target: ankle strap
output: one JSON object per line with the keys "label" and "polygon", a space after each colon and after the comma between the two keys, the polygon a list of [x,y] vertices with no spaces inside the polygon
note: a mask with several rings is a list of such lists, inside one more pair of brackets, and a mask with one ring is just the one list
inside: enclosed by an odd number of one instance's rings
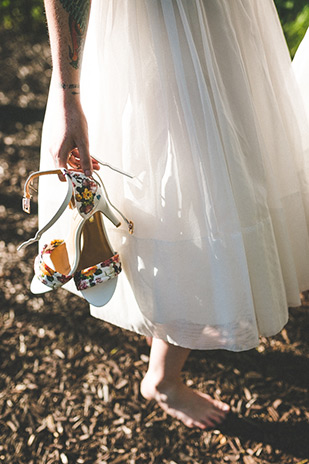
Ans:
{"label": "ankle strap", "polygon": [[38,171],[37,171],[31,174],[27,179],[25,183],[24,189],[24,193],[22,201],[22,208],[26,213],[30,214],[30,201],[32,197],[29,190],[31,188],[33,189],[32,185],[32,181],[36,178],[42,176],[40,175],[57,174],[63,174],[62,170],[60,169],[54,169],[56,170]]}
{"label": "ankle strap", "polygon": [[132,175],[128,173],[127,172],[113,166],[108,163],[100,161],[96,157],[92,156],[93,159],[103,166],[107,167],[112,170],[114,170],[114,171],[130,178],[130,179],[134,179],[135,176]]}
{"label": "ankle strap", "polygon": [[[32,238],[22,243],[17,249],[18,251],[23,248],[24,248],[33,243],[39,241],[44,232],[48,230],[57,220],[62,214],[68,205],[71,199],[73,187],[71,182],[67,180],[68,189],[64,200],[57,212],[43,228],[37,231],[34,238]],[[42,175],[55,174],[60,174],[65,175],[65,170],[59,169],[55,169],[57,170],[39,171],[35,172],[30,175],[26,181],[24,189],[24,195],[22,201],[23,210],[29,214],[30,212],[30,201],[32,196],[29,191],[31,184],[32,180]]]}

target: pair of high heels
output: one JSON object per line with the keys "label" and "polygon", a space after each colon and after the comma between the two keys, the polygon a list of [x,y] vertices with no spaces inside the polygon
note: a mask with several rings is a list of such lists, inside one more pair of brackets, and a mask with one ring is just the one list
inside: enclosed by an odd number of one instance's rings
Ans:
{"label": "pair of high heels", "polygon": [[[118,275],[121,271],[121,262],[118,253],[114,251],[108,239],[104,225],[103,216],[109,219],[118,228],[121,223],[110,207],[114,208],[127,224],[130,233],[133,233],[133,223],[126,218],[109,200],[104,184],[97,173],[98,181],[77,170],[65,169],[56,169],[48,171],[39,171],[30,175],[25,183],[23,203],[23,210],[30,214],[30,202],[31,196],[29,190],[34,179],[43,175],[54,174],[62,176],[67,183],[67,191],[64,199],[57,212],[44,227],[37,232],[35,236],[20,245],[18,250],[38,241],[43,235],[60,217],[67,208],[71,207],[71,228],[69,236],[65,239],[56,239],[44,245],[36,258],[34,267],[35,275],[31,283],[31,291],[36,294],[43,293],[59,288],[73,279],[75,283],[76,288],[88,302],[96,306],[102,306],[108,302],[115,291]],[[122,171],[116,170],[123,174],[130,176]]]}

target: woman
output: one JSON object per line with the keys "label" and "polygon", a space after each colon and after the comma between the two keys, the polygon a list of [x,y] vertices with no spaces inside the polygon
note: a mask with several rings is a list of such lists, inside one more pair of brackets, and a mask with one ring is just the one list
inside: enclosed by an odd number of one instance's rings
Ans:
{"label": "woman", "polygon": [[[270,336],[278,333],[288,320],[288,306],[299,306],[299,291],[309,288],[308,175],[304,162],[293,98],[288,97],[291,87],[291,64],[273,0],[99,0],[87,1],[51,0],[45,2],[52,50],[53,73],[43,134],[41,168],[48,169],[54,164],[65,168],[70,152],[88,176],[93,170],[90,155],[133,174],[136,179],[129,181],[105,170],[103,175],[111,200],[135,222],[135,234],[130,238],[124,228],[107,230],[111,241],[122,257],[125,273],[119,277],[116,291],[110,302],[102,308],[90,307],[93,316],[153,338],[148,371],[141,385],[141,392],[146,399],[155,399],[164,410],[190,427],[206,428],[222,421],[229,409],[228,405],[213,399],[204,393],[189,389],[181,380],[181,370],[191,349],[226,349],[236,351],[248,350],[258,345],[259,335]],[[57,181],[40,185],[40,222],[46,223],[53,205],[61,198]],[[66,228],[65,213],[57,225],[60,234]],[[82,61],[82,54],[90,7],[90,20]]]}

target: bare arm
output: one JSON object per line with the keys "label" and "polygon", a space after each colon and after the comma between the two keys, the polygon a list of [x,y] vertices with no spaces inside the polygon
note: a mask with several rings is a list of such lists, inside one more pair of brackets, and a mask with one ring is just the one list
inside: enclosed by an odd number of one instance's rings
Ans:
{"label": "bare arm", "polygon": [[55,102],[56,112],[53,116],[55,124],[49,140],[50,150],[57,167],[66,167],[68,157],[72,150],[80,157],[80,164],[86,175],[91,175],[92,165],[89,153],[87,123],[81,106],[79,93],[80,77],[80,68],[88,23],[91,0],[45,0],[45,4],[50,40],[53,66],[52,91]]}

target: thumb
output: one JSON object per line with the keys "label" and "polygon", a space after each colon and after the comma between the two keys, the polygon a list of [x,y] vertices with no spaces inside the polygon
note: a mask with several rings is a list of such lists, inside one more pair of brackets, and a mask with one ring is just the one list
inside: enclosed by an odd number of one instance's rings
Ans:
{"label": "thumb", "polygon": [[[62,146],[56,153],[52,153],[54,160],[55,167],[60,169],[63,168],[67,168],[67,159],[69,154],[69,150],[64,146]],[[60,181],[65,181],[65,176],[61,174],[58,174]]]}

